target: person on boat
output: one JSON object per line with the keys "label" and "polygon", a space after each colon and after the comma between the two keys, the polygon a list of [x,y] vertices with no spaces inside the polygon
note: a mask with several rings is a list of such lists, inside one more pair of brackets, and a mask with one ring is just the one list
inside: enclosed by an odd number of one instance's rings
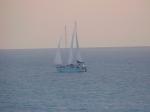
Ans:
{"label": "person on boat", "polygon": [[87,68],[86,67],[84,68],[85,72],[87,72]]}
{"label": "person on boat", "polygon": [[66,66],[73,67],[74,67],[74,64],[70,64]]}
{"label": "person on boat", "polygon": [[78,60],[75,62],[80,63],[84,63]]}

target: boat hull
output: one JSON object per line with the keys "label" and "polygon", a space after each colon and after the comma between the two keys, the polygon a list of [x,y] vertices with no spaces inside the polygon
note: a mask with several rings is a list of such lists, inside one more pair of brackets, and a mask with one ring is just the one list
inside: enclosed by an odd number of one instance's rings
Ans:
{"label": "boat hull", "polygon": [[80,72],[87,72],[87,68],[84,66],[59,66],[57,67],[56,68],[56,69],[58,72],[65,73]]}

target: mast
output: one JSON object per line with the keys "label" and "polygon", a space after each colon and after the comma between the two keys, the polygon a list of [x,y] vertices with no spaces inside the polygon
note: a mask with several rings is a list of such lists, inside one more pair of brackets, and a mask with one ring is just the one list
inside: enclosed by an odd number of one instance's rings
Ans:
{"label": "mast", "polygon": [[67,33],[66,24],[65,27],[65,48],[67,48]]}

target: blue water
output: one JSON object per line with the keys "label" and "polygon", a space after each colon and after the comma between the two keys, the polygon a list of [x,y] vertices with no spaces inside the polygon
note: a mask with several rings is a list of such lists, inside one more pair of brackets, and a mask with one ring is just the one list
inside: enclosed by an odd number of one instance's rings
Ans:
{"label": "blue water", "polygon": [[0,50],[0,112],[150,112],[150,47],[143,47],[139,48],[101,48],[85,49],[81,49],[82,57],[83,55],[85,61],[88,66],[88,73],[57,73],[53,64],[53,62],[55,55],[55,49],[47,49],[25,50]]}

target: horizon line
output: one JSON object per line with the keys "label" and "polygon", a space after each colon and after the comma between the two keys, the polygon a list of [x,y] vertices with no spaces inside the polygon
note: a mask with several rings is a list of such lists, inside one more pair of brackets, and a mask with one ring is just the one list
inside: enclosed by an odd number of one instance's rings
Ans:
{"label": "horizon line", "polygon": [[[150,45],[148,46],[107,46],[95,47],[97,46],[93,47],[79,47],[82,49],[95,48],[141,48],[146,47],[146,48],[150,47]],[[40,47],[42,48],[38,47],[40,48],[36,47],[38,48],[0,48],[0,50],[19,50],[32,49],[57,49],[57,47]],[[66,49],[68,49],[67,47]],[[63,48],[64,50],[64,47]]]}

